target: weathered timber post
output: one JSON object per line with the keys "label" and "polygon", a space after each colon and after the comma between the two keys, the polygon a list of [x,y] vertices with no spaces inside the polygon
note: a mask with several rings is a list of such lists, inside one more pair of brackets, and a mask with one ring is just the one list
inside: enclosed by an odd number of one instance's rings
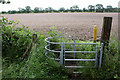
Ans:
{"label": "weathered timber post", "polygon": [[37,52],[35,52],[37,45],[37,34],[33,34],[33,38],[32,49],[32,53],[36,54],[35,53]]}
{"label": "weathered timber post", "polygon": [[[29,50],[33,45],[36,49],[37,38],[37,34],[33,34],[33,39],[32,43],[30,43],[28,47],[27,48],[27,49],[23,55],[23,59],[24,59],[26,54],[28,55],[30,54],[28,52]],[[28,53],[29,54],[27,54],[27,53]]]}
{"label": "weathered timber post", "polygon": [[37,41],[37,34],[33,34],[33,43],[36,43]]}
{"label": "weathered timber post", "polygon": [[109,44],[110,35],[112,23],[112,17],[104,17],[104,18],[103,22],[104,20],[103,25],[101,36],[101,38],[100,42],[103,43],[103,47],[110,45]]}
{"label": "weathered timber post", "polygon": [[[103,20],[104,22],[103,22],[102,32],[101,32],[101,40],[99,41],[104,44],[102,44],[103,47],[100,48],[103,50],[103,54],[101,56],[103,55],[103,57],[101,58],[101,57],[100,58],[102,60],[102,58],[104,58],[104,52],[106,47],[108,49],[108,45],[109,45],[110,33],[111,32],[111,26],[112,26],[112,17],[104,17],[104,20]],[[100,60],[100,63],[99,63],[100,65],[99,65],[99,68],[101,68],[101,64],[102,62],[104,63],[104,61],[101,62]],[[103,59],[104,60],[104,59]]]}

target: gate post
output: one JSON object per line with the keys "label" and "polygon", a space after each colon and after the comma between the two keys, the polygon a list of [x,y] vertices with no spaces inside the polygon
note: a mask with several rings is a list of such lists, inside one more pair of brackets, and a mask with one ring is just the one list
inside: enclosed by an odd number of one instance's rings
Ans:
{"label": "gate post", "polygon": [[101,67],[102,59],[103,47],[103,43],[101,43],[100,51],[100,55],[99,64],[99,70]]}
{"label": "gate post", "polygon": [[33,34],[33,43],[36,43],[37,41],[37,34]]}
{"label": "gate post", "polygon": [[108,50],[109,48],[108,47],[109,43],[110,35],[112,23],[112,17],[104,17],[104,18],[103,22],[104,20],[103,25],[101,34],[101,38],[100,43],[103,43],[103,58],[104,56],[105,46]]}
{"label": "gate post", "polygon": [[60,66],[63,66],[63,43],[61,41],[61,47],[60,58]]}
{"label": "gate post", "polygon": [[102,29],[101,38],[100,42],[103,43],[103,47],[106,46],[108,46],[109,42],[111,29],[112,23],[112,17],[104,17],[103,28]]}
{"label": "gate post", "polygon": [[[75,50],[75,41],[76,37],[74,35],[74,52]],[[74,53],[74,60],[75,58],[75,51]]]}

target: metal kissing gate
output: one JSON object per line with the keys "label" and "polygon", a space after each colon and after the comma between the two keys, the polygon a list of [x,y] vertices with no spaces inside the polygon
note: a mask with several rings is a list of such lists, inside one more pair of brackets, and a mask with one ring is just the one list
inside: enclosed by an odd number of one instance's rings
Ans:
{"label": "metal kissing gate", "polygon": [[[69,62],[74,61],[78,62],[76,61],[94,61],[95,62],[95,66],[94,64],[93,68],[97,68],[98,64],[99,61],[99,68],[101,68],[102,57],[103,49],[103,43],[100,44],[100,46],[98,46],[98,43],[76,43],[75,36],[73,39],[74,42],[73,43],[71,42],[63,42],[63,38],[71,38],[69,37],[58,36],[60,37],[56,36],[53,36],[55,37],[49,37],[45,39],[45,40],[47,44],[45,47],[46,51],[45,55],[49,58],[52,59],[60,61],[60,65],[62,66],[66,64],[65,61],[69,61]],[[77,51],[75,46],[77,45],[94,45],[95,47],[95,51]],[[80,53],[85,54],[83,53],[93,54],[91,53],[95,54],[95,59],[78,59],[74,58],[76,57],[75,55],[77,54]],[[87,66],[78,66],[68,65],[70,66],[65,66],[63,67],[72,68],[83,68]],[[69,54],[71,53],[75,53],[74,54],[73,56],[75,57],[71,59],[70,57],[70,59],[66,59],[66,55]],[[59,55],[59,58],[55,58],[48,56],[53,53]],[[73,50],[70,50],[66,49],[66,45],[73,45]],[[54,42],[54,40],[53,41],[52,43],[52,39],[53,39],[55,38],[59,38],[57,39],[61,41],[59,42]],[[61,49],[56,50],[55,48],[58,48],[54,45],[60,45],[59,49],[60,48]],[[98,52],[100,52],[99,59],[98,58],[98,54],[97,56]],[[53,47],[54,47],[54,49],[50,48]]]}

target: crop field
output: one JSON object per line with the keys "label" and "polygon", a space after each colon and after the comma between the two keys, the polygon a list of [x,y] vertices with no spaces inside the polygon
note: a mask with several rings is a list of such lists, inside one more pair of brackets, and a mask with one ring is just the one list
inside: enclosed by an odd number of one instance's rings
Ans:
{"label": "crop field", "polygon": [[11,20],[16,20],[20,21],[20,24],[16,27],[20,27],[23,23],[25,26],[29,26],[30,29],[36,31],[42,31],[42,34],[46,34],[50,29],[49,28],[53,26],[55,26],[55,30],[62,32],[60,33],[67,36],[75,36],[78,38],[76,39],[84,40],[88,40],[92,39],[93,35],[93,26],[96,25],[97,25],[97,38],[100,39],[101,33],[103,22],[103,18],[106,17],[113,17],[112,30],[111,34],[117,37],[118,35],[118,13],[31,13],[29,14],[6,14],[2,16],[4,16]]}

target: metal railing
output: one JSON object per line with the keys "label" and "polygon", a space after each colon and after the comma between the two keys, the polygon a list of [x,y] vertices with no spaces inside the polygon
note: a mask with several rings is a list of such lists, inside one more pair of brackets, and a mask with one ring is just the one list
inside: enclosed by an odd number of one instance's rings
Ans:
{"label": "metal railing", "polygon": [[[60,61],[60,66],[64,66],[62,65],[65,64],[65,61],[95,61],[95,66],[92,68],[97,68],[98,62],[98,57],[97,56],[98,52],[100,52],[99,63],[99,68],[101,68],[102,60],[103,47],[103,43],[100,44],[100,46],[98,46],[98,43],[76,43],[75,36],[73,40],[74,42],[73,43],[69,42],[70,43],[66,42],[62,42],[64,41],[61,39],[66,38],[71,38],[69,37],[59,36],[55,36],[53,37],[49,37],[45,39],[45,40],[47,44],[45,47],[46,51],[45,55],[49,58],[52,59]],[[78,45],[95,45],[96,46],[96,50],[94,51],[76,51],[75,46]],[[75,54],[79,54],[77,53],[87,53],[92,54],[90,53],[95,53],[95,59],[75,59]],[[50,57],[48,55],[49,52],[55,53],[60,55],[60,58],[56,58]],[[74,53],[74,59],[66,59],[65,56],[67,53]],[[68,51],[65,46],[68,44],[73,45],[74,45],[74,50],[72,50]],[[60,45],[60,49],[58,50],[53,49],[52,51],[51,47],[54,45]],[[64,67],[71,68],[83,68],[86,66],[66,66]],[[50,40],[54,38],[57,38],[61,41],[59,42],[53,42]]]}

